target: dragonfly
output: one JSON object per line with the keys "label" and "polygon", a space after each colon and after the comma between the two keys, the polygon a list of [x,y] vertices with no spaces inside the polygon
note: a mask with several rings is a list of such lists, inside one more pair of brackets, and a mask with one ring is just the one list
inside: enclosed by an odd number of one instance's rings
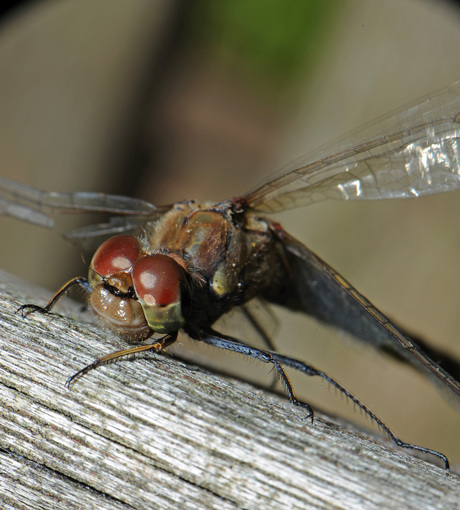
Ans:
{"label": "dragonfly", "polygon": [[[460,189],[460,81],[445,89],[413,103],[349,135],[348,139],[363,140],[333,151],[326,147],[320,158],[304,157],[282,170],[272,179],[245,195],[217,203],[186,201],[160,206],[136,198],[93,192],[48,192],[0,177],[0,213],[48,228],[54,227],[54,215],[62,213],[103,213],[110,216],[108,220],[71,231],[65,236],[74,243],[104,239],[93,255],[87,277],[75,277],[60,288],[46,305],[26,304],[19,309],[24,316],[34,312],[49,313],[60,298],[72,287],[80,286],[88,293],[88,303],[100,321],[132,345],[127,348],[101,357],[71,376],[66,383],[69,388],[76,380],[90,371],[120,358],[147,351],[160,352],[173,344],[181,330],[196,341],[251,357],[272,366],[283,383],[292,404],[301,408],[313,422],[314,412],[310,405],[297,399],[285,369],[294,369],[310,377],[322,378],[369,416],[397,446],[431,455],[449,469],[449,459],[440,452],[402,441],[370,408],[329,375],[305,362],[277,352],[263,326],[252,314],[248,304],[258,299],[310,315],[410,364],[444,388],[456,399],[460,399],[460,364],[420,339],[413,338],[391,321],[334,269],[270,217],[272,213],[303,206],[325,199],[360,200],[411,198]],[[254,347],[241,339],[220,333],[214,327],[217,320],[236,308],[241,310],[250,320],[265,343],[263,348]],[[445,369],[436,360],[445,361]]]}

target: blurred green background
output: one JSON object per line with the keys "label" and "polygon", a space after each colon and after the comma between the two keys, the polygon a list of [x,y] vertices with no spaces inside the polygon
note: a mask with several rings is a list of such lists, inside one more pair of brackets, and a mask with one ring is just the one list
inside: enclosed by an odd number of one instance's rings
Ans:
{"label": "blurred green background", "polygon": [[[0,143],[1,175],[44,189],[60,191],[89,190],[128,194],[163,203],[190,198],[219,200],[244,193],[286,163],[345,132],[460,78],[460,13],[449,2],[422,0],[273,1],[263,0],[221,2],[156,0],[41,1],[14,10],[0,21]],[[415,200],[365,203],[324,203],[276,216],[284,226],[337,269],[391,318],[460,357],[460,331],[459,192]],[[402,439],[439,450],[460,464],[458,435],[460,417],[423,378],[338,334],[327,330],[302,316],[276,311],[281,321],[275,339],[280,351],[305,360],[329,373],[369,405]],[[75,274],[86,274],[79,254],[54,233],[0,217],[2,237],[1,267],[53,291]],[[359,422],[362,418],[324,386],[293,375],[296,391],[314,406]],[[225,355],[214,362],[243,376],[254,373],[254,363]],[[61,232],[75,225],[75,217],[58,220]],[[262,381],[270,382],[266,367],[261,367]],[[194,356],[202,359],[210,353],[207,348]]]}

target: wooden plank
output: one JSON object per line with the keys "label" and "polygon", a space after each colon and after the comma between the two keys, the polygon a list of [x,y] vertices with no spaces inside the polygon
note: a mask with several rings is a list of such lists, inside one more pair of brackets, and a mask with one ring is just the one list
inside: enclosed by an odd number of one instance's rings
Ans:
{"label": "wooden plank", "polygon": [[24,302],[45,302],[50,294],[20,283],[8,275],[0,272],[0,429],[0,500],[2,509],[7,508],[166,508],[454,508],[458,505],[460,477],[394,448],[380,438],[376,441],[340,422],[318,416],[312,425],[285,400],[238,381],[220,376],[166,356],[152,355],[103,367],[89,374],[69,391],[64,385],[67,377],[97,357],[125,345],[122,341],[84,320],[78,306],[67,300],[62,311],[69,315],[33,315],[23,320],[15,311]]}

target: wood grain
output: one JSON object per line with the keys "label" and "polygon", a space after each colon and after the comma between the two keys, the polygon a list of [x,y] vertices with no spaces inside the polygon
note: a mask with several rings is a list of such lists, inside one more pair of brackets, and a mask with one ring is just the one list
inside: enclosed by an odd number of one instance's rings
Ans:
{"label": "wood grain", "polygon": [[46,316],[35,314],[24,319],[14,311],[25,302],[45,303],[49,296],[47,292],[29,287],[0,272],[0,431],[0,508],[96,508],[100,509],[231,508],[457,508],[460,483],[458,476],[393,448],[391,444],[380,438],[376,441],[357,432],[349,425],[318,416],[312,426],[283,399],[254,388],[247,384],[207,372],[195,366],[161,355],[145,355],[139,359],[109,365],[92,372],[69,390],[64,385],[68,376],[96,358],[123,346],[123,342],[107,332],[86,322],[78,307],[68,300],[59,313]]}

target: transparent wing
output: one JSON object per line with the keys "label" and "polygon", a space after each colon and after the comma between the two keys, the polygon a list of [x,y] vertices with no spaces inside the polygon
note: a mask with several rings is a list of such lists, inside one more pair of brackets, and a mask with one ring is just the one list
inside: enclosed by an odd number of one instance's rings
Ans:
{"label": "transparent wing", "polygon": [[108,222],[95,224],[73,230],[63,235],[66,239],[79,248],[85,250],[92,250],[108,237],[125,232],[136,234],[140,233],[147,222],[152,221],[169,210],[171,206],[158,207],[145,201],[124,196],[90,192],[76,192],[72,193],[48,192],[0,177],[0,214],[7,215],[30,223],[49,228],[54,227],[54,215],[65,213],[103,213],[112,215]]}
{"label": "transparent wing", "polygon": [[[450,395],[455,394],[457,402],[460,402],[460,383],[430,358],[419,346],[415,340],[405,334],[337,272],[305,246],[281,229],[278,234],[285,248],[286,258],[293,275],[289,300],[283,304],[292,309],[304,312],[329,325],[337,327],[378,349],[386,351],[408,362],[439,385],[450,390]],[[453,367],[458,371],[458,364]]]}
{"label": "transparent wing", "polygon": [[[11,216],[27,222],[50,228],[54,226],[53,215],[63,213],[105,213],[128,217],[130,220],[120,218],[114,219],[108,224],[101,224],[93,228],[102,229],[108,226],[120,229],[123,222],[130,223],[139,223],[148,221],[169,210],[170,206],[158,207],[146,201],[123,196],[89,192],[62,193],[58,192],[47,192],[0,177],[0,214]],[[92,227],[87,227],[86,231],[80,230],[89,235]]]}
{"label": "transparent wing", "polygon": [[320,149],[314,154],[308,155],[282,169],[278,177],[263,185],[245,197],[246,204],[252,209],[264,212],[275,212],[330,198],[346,200],[362,199],[406,198],[460,189],[460,80],[447,88],[369,124]]}

